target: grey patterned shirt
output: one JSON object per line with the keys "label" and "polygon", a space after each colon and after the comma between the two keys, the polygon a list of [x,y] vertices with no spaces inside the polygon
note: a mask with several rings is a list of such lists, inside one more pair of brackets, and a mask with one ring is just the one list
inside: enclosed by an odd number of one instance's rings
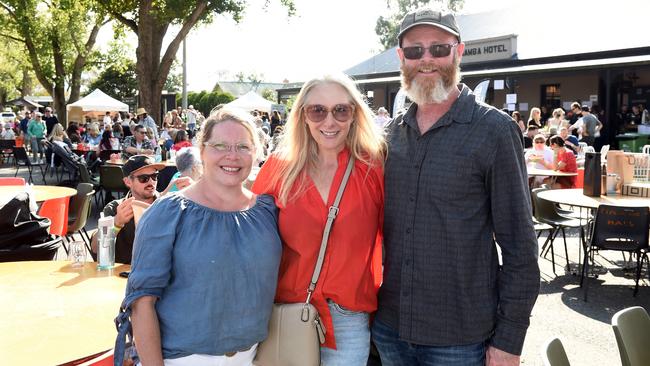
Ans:
{"label": "grey patterned shirt", "polygon": [[[384,282],[380,291],[377,319],[397,330],[402,340],[421,345],[438,346],[466,345],[483,341],[509,353],[520,354],[529,322],[529,317],[539,291],[540,276],[537,261],[537,243],[531,218],[531,203],[519,130],[509,117],[494,108],[476,101],[469,88],[461,84],[461,94],[449,111],[421,136],[415,117],[417,109],[415,104],[402,116],[396,117],[388,126],[389,149],[385,171],[385,255]],[[503,266],[499,267],[496,242],[502,250]]]}

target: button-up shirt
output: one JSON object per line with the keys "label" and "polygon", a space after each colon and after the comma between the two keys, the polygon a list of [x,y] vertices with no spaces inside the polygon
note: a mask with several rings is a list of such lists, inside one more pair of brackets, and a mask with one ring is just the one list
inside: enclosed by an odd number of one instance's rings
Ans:
{"label": "button-up shirt", "polygon": [[[397,330],[401,339],[412,343],[433,346],[448,346],[470,344],[488,340],[490,345],[513,354],[520,354],[529,322],[529,317],[539,290],[539,270],[537,262],[537,244],[531,218],[531,203],[520,135],[517,127],[508,116],[489,106],[477,102],[468,87],[462,85],[461,94],[448,111],[428,130],[421,134],[416,119],[417,104],[413,104],[404,115],[395,118],[388,127],[389,152],[385,169],[385,253],[384,282],[380,290],[378,319]],[[501,249],[503,266],[499,266],[497,243]]]}

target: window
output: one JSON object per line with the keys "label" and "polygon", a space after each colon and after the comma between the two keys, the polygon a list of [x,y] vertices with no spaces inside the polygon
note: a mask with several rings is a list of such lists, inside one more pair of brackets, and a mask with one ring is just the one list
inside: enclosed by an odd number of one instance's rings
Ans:
{"label": "window", "polygon": [[548,110],[552,110],[556,108],[561,107],[560,90],[560,84],[550,84],[546,85],[541,85],[541,101],[540,106],[546,106]]}

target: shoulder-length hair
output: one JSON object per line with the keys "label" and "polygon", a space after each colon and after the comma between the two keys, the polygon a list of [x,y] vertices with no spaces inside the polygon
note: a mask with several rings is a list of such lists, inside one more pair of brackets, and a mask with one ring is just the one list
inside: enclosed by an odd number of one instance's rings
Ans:
{"label": "shoulder-length hair", "polygon": [[305,104],[311,91],[317,86],[331,84],[338,85],[345,89],[348,95],[349,101],[354,107],[353,119],[346,140],[346,146],[354,158],[367,165],[383,165],[386,148],[385,138],[373,122],[374,114],[365,102],[353,81],[347,76],[343,74],[336,75],[325,75],[311,79],[304,84],[295,101],[284,128],[283,136],[276,152],[277,157],[280,162],[278,170],[271,179],[271,186],[279,186],[278,200],[284,205],[287,201],[300,195],[306,188],[306,184],[303,178],[307,171],[315,168],[318,160],[318,145],[311,135],[304,111]]}

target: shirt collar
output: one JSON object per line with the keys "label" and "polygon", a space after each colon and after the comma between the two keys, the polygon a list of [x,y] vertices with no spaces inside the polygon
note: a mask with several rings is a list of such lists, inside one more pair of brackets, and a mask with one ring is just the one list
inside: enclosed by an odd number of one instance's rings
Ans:
{"label": "shirt collar", "polygon": [[[447,113],[441,118],[439,122],[441,126],[453,123],[459,123],[466,124],[471,122],[473,113],[473,108],[476,101],[475,96],[469,88],[463,83],[459,84],[460,90],[460,94]],[[417,109],[417,104],[413,103],[404,115],[402,123],[405,123],[414,128],[417,127],[416,115]]]}

